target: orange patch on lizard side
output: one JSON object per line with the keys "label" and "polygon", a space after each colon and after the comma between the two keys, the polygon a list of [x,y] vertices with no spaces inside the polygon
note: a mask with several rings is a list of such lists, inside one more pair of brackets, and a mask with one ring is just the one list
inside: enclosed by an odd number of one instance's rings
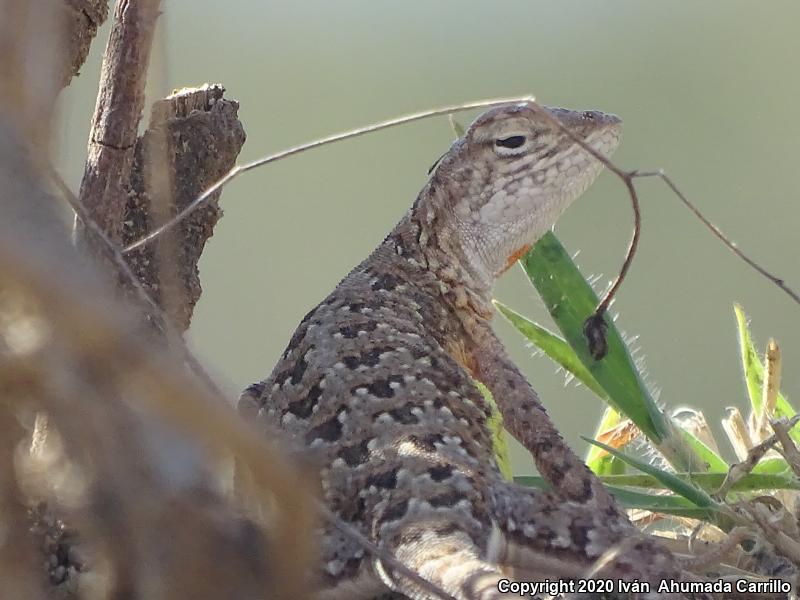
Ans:
{"label": "orange patch on lizard side", "polygon": [[531,244],[526,244],[515,251],[508,257],[505,265],[501,272],[502,274],[506,271],[526,253],[529,251],[532,246]]}
{"label": "orange patch on lizard side", "polygon": [[[615,449],[621,449],[635,439],[640,433],[638,427],[629,420],[627,419],[610,429],[601,433],[596,437],[599,441]],[[598,448],[597,456],[600,457],[606,456],[609,452]]]}

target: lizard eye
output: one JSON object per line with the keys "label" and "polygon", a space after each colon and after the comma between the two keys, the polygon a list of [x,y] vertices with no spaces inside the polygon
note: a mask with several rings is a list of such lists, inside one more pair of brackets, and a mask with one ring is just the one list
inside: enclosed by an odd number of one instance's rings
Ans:
{"label": "lizard eye", "polygon": [[525,137],[521,135],[517,135],[506,138],[498,139],[495,142],[498,147],[512,148],[510,149],[518,148],[525,143]]}
{"label": "lizard eye", "polygon": [[527,148],[527,140],[525,136],[521,135],[515,135],[504,138],[499,138],[495,140],[495,146],[496,152],[502,156],[512,156],[522,154]]}

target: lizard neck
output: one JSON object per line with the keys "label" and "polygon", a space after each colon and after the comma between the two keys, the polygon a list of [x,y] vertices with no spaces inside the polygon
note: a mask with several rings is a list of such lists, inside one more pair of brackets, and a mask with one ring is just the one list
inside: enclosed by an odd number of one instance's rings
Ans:
{"label": "lizard neck", "polygon": [[470,320],[476,317],[489,320],[493,313],[491,301],[494,278],[493,274],[482,268],[483,262],[476,249],[465,248],[447,227],[443,227],[434,211],[425,203],[417,202],[394,229],[392,237],[402,245],[402,252],[432,275],[431,281],[436,285],[438,293],[449,307],[464,320]]}

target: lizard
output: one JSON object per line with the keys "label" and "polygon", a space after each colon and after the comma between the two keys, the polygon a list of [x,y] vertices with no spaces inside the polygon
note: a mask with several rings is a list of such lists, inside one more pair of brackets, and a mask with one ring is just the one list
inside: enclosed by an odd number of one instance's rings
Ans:
{"label": "lizard", "polygon": [[[270,377],[245,389],[239,401],[240,414],[269,428],[279,427],[320,464],[321,496],[333,512],[394,558],[450,596],[462,600],[501,598],[497,582],[511,574],[528,579],[580,578],[608,551],[622,543],[627,549],[600,570],[600,575],[649,581],[655,590],[660,579],[680,576],[675,557],[636,530],[600,482],[563,440],[532,387],[509,357],[491,326],[493,284],[552,226],[568,205],[584,192],[602,170],[602,164],[541,114],[544,110],[585,143],[608,157],[621,140],[621,119],[613,114],[543,107],[525,102],[494,107],[479,116],[431,169],[428,179],[412,206],[381,244],[301,321]],[[317,600],[368,599],[390,594],[423,600],[436,597],[429,590],[392,570],[331,527],[322,530],[315,596]],[[503,479],[495,457],[490,425],[494,410],[474,384],[477,379],[491,391],[507,430],[525,446],[551,490],[532,490]]]}

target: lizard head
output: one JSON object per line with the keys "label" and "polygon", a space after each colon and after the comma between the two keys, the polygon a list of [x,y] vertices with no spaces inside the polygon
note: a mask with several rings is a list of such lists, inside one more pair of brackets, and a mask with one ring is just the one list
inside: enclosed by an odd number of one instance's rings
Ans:
{"label": "lizard head", "polygon": [[528,103],[523,103],[493,108],[480,115],[435,166],[427,187],[426,199],[433,204],[426,212],[438,221],[437,227],[448,229],[451,246],[460,252],[474,274],[489,285],[546,232],[569,204],[585,191],[602,169],[601,163],[556,126],[546,115],[554,117],[577,137],[607,157],[617,148],[621,137],[621,121],[617,116],[596,111],[575,111],[559,108],[543,108],[547,115]]}

